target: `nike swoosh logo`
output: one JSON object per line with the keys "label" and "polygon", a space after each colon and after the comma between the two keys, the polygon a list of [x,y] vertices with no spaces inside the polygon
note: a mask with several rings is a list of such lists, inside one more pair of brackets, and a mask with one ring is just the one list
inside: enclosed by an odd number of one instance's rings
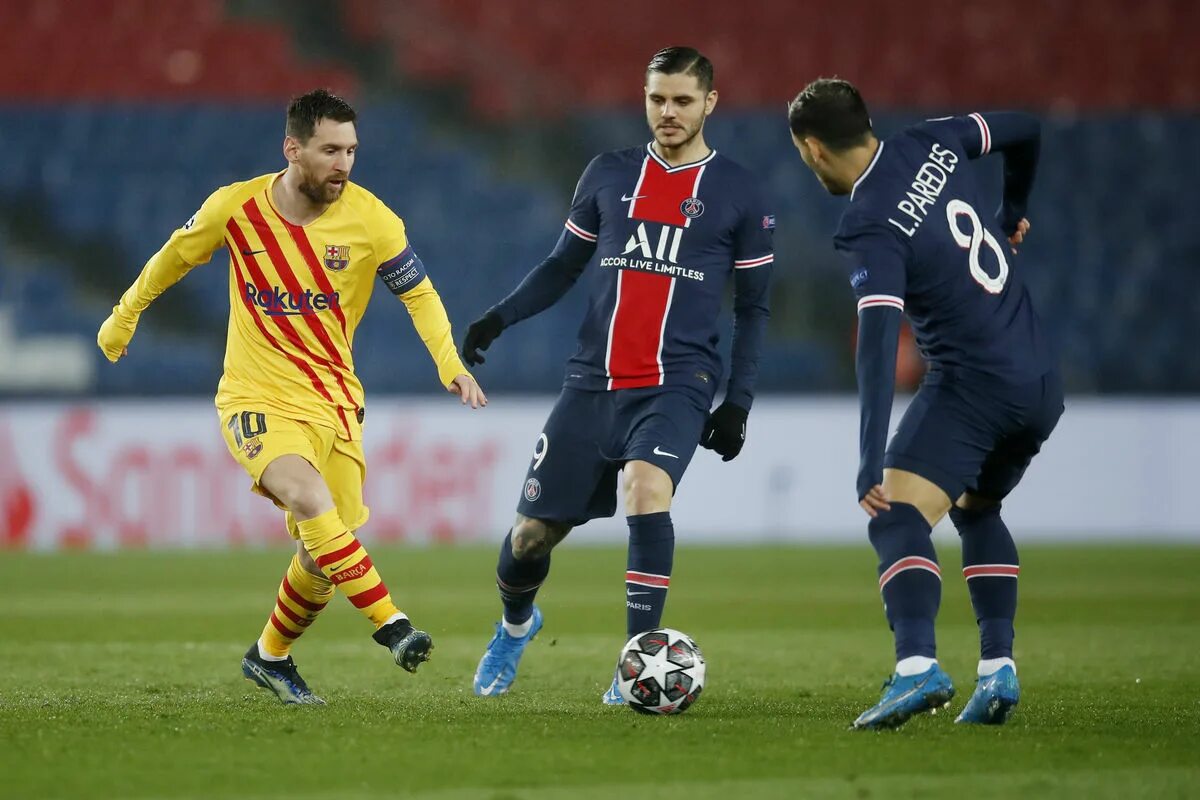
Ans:
{"label": "nike swoosh logo", "polygon": [[241,253],[246,256],[250,256],[266,252],[264,248],[259,250],[241,250]]}
{"label": "nike swoosh logo", "polygon": [[497,677],[486,687],[481,690],[481,694],[484,696],[491,696],[499,683],[501,676],[497,674]]}
{"label": "nike swoosh logo", "polygon": [[659,446],[655,446],[652,452],[656,455],[679,459],[679,456],[665,451],[662,451]]}
{"label": "nike swoosh logo", "polygon": [[637,199],[641,199],[647,197],[643,195],[625,196],[624,194],[621,199],[622,202],[629,202]]}
{"label": "nike swoosh logo", "polygon": [[627,597],[630,597],[642,595],[647,595],[651,593],[647,591],[642,591],[636,592],[627,590]]}

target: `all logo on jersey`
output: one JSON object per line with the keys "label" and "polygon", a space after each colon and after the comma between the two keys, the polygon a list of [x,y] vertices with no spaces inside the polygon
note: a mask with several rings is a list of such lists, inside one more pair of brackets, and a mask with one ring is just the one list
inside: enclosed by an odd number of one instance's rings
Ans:
{"label": "all logo on jersey", "polygon": [[680,208],[681,213],[690,219],[695,219],[702,215],[705,207],[702,201],[694,197],[689,197],[682,202]]}
{"label": "all logo on jersey", "polygon": [[638,250],[643,258],[676,263],[684,228],[664,225],[659,230],[655,247],[651,247],[651,239],[646,227],[646,223],[639,223],[636,230],[627,241],[622,255],[628,255]]}
{"label": "all logo on jersey", "polygon": [[538,479],[534,478],[529,478],[525,484],[524,491],[525,498],[530,502],[537,501],[540,497],[542,492],[542,488]]}
{"label": "all logo on jersey", "polygon": [[349,253],[350,246],[328,245],[325,249],[325,254],[324,263],[327,269],[334,271],[341,271],[347,267],[350,259]]}

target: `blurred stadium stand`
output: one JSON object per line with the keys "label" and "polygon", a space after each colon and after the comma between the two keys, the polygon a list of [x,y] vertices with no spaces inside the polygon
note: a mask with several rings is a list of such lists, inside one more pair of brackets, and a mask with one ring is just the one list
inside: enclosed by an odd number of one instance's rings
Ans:
{"label": "blurred stadium stand", "polygon": [[578,104],[615,109],[637,104],[642,66],[657,47],[688,42],[705,52],[716,64],[724,103],[742,108],[777,107],[795,94],[794,83],[833,72],[852,79],[879,106],[931,108],[979,104],[1036,106],[1059,109],[1195,108],[1200,102],[1200,53],[1183,40],[1200,25],[1200,5],[1190,0],[1146,0],[1133,7],[1119,0],[1007,0],[998,3],[949,0],[841,5],[820,0],[762,0],[736,7],[723,0],[693,0],[684,6],[628,0],[567,5],[536,0],[405,0],[343,0],[347,30],[361,41],[387,41],[401,71],[426,81],[466,81],[476,110],[484,114],[561,113]]}
{"label": "blurred stadium stand", "polygon": [[[0,0],[0,24],[23,32],[0,57],[0,146],[10,157],[0,178],[0,339],[61,348],[35,360],[61,363],[72,379],[0,380],[0,391],[87,391],[108,394],[210,394],[220,373],[228,302],[225,258],[195,271],[150,311],[122,369],[108,369],[90,343],[108,308],[148,258],[218,185],[280,169],[284,100],[296,91],[326,84],[357,99],[362,148],[354,177],[401,213],[458,329],[508,291],[556,240],[575,179],[591,153],[646,141],[639,91],[642,67],[664,31],[706,49],[715,61],[722,102],[706,133],[712,144],[762,175],[778,211],[776,285],[763,389],[836,392],[852,388],[853,304],[828,240],[844,202],[825,195],[794,155],[782,105],[811,76],[839,73],[861,84],[881,134],[927,116],[1014,104],[1047,111],[1042,163],[1031,214],[1035,229],[1022,257],[1043,314],[1060,337],[1070,386],[1077,391],[1165,393],[1200,391],[1200,361],[1189,347],[1200,335],[1200,228],[1195,223],[1200,161],[1191,154],[1200,138],[1200,50],[1182,41],[1200,22],[1200,3],[1147,0],[1134,13],[1111,2],[1016,2],[1005,14],[984,3],[929,2],[887,7],[846,25],[826,3],[763,0],[736,16],[714,0],[689,3],[692,23],[652,4],[637,4],[640,25],[630,28],[624,6],[476,0],[347,0],[325,3],[111,0],[81,3]],[[504,334],[480,375],[489,390],[554,391],[569,353],[583,295],[577,288],[565,303]],[[370,393],[429,391],[434,372],[400,304],[379,290],[356,338],[356,362]],[[345,24],[331,39],[354,44],[338,64],[295,44],[332,16]],[[517,163],[497,141],[556,139],[562,152],[544,165]],[[0,365],[0,371],[36,375],[30,366]],[[998,187],[999,164],[988,163],[986,178]]]}

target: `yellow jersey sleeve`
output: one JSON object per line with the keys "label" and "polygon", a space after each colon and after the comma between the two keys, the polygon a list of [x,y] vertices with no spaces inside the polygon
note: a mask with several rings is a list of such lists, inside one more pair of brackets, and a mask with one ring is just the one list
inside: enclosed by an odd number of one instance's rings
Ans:
{"label": "yellow jersey sleeve", "polygon": [[222,243],[228,215],[225,208],[235,186],[225,186],[211,194],[194,216],[176,231],[157,253],[148,260],[136,281],[127,289],[114,309],[114,316],[127,322],[136,319],[160,294],[183,278],[194,266],[207,262]]}
{"label": "yellow jersey sleeve", "polygon": [[440,298],[426,272],[423,264],[409,243],[403,221],[384,204],[376,199],[371,221],[378,274],[391,291],[401,299],[409,313],[415,328],[435,363],[442,385],[448,387],[458,375],[469,374],[456,352],[450,321]]}
{"label": "yellow jersey sleeve", "polygon": [[431,281],[425,276],[417,285],[400,296],[412,318],[415,329],[427,348],[437,367],[440,382],[447,388],[458,375],[470,375],[458,356],[454,343],[451,326],[443,304]]}
{"label": "yellow jersey sleeve", "polygon": [[180,228],[174,232],[167,243],[184,261],[193,266],[205,263],[211,258],[214,252],[222,246],[226,233],[226,226],[230,216],[229,201],[239,185],[235,184],[219,188],[210,195],[195,214]]}
{"label": "yellow jersey sleeve", "polygon": [[404,223],[396,214],[381,201],[375,199],[369,224],[373,241],[373,247],[377,262],[377,268],[395,259],[409,246]]}
{"label": "yellow jersey sleeve", "polygon": [[222,244],[226,235],[226,225],[229,221],[229,200],[238,189],[239,183],[228,186],[223,186],[209,196],[199,210],[180,228],[173,233],[167,243],[183,259],[193,266],[207,262]]}

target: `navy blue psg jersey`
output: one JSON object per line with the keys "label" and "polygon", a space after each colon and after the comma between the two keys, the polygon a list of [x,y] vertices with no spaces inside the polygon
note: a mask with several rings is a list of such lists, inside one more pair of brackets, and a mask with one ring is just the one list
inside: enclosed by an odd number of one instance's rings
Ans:
{"label": "navy blue psg jersey", "polygon": [[725,287],[734,270],[767,268],[774,261],[772,235],[775,222],[762,201],[755,178],[747,170],[714,151],[700,161],[672,168],[648,146],[600,154],[588,165],[579,182],[565,228],[584,241],[596,244],[590,278],[588,309],[579,331],[579,348],[567,364],[566,385],[586,389],[620,389],[679,383],[707,386],[711,395],[721,377],[717,323]]}
{"label": "navy blue psg jersey", "polygon": [[992,216],[997,200],[984,198],[967,162],[991,151],[990,131],[983,114],[924,122],[882,141],[870,165],[855,184],[835,238],[835,247],[849,259],[850,279],[860,310],[876,306],[894,307],[908,314],[918,346],[933,371],[965,370],[1013,382],[1031,381],[1049,372],[1054,360],[1006,237]]}

